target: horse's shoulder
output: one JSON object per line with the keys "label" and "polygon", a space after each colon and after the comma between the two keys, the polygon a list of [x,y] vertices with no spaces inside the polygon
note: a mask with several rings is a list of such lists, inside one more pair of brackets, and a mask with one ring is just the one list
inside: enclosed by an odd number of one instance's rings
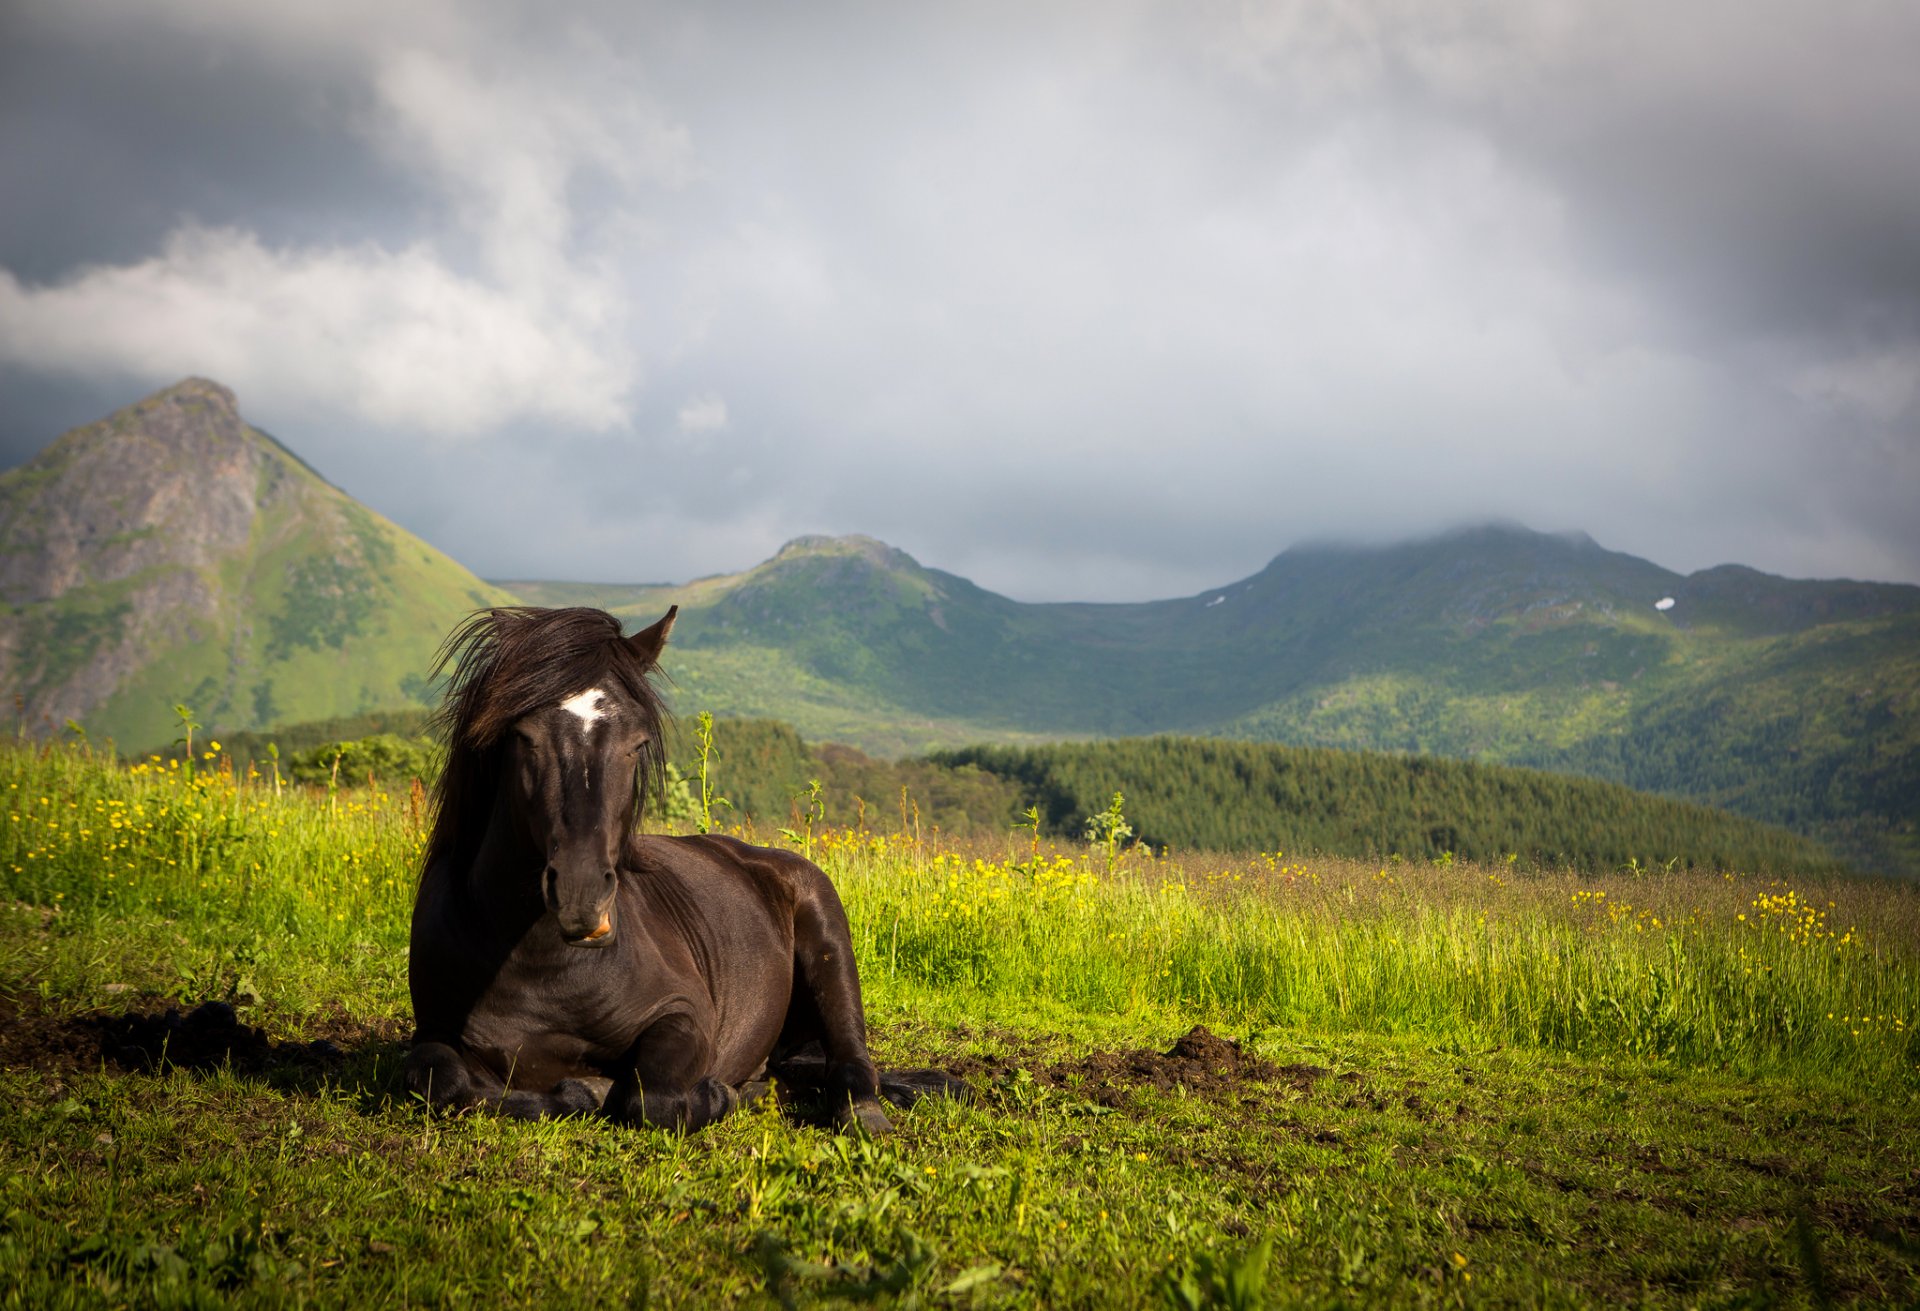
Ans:
{"label": "horse's shoulder", "polygon": [[752,904],[777,922],[787,922],[805,906],[816,904],[832,892],[826,874],[795,852],[752,844],[722,835],[656,836],[641,836],[633,850],[638,859],[644,895],[664,905],[678,907],[691,921],[720,912],[723,919],[737,916]]}

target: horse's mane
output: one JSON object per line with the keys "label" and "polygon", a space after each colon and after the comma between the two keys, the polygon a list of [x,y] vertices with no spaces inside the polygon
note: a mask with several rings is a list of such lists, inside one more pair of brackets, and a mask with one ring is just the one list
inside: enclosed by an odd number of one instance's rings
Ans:
{"label": "horse's mane", "polygon": [[503,607],[474,612],[441,646],[434,665],[435,676],[451,670],[443,701],[431,724],[447,745],[446,763],[433,792],[433,823],[424,854],[423,872],[446,860],[456,872],[472,864],[489,823],[505,751],[505,735],[516,720],[594,686],[626,694],[648,735],[628,827],[637,825],[645,796],[665,786],[665,748],[661,735],[670,718],[648,675],[658,667],[623,638],[618,618],[594,608]]}

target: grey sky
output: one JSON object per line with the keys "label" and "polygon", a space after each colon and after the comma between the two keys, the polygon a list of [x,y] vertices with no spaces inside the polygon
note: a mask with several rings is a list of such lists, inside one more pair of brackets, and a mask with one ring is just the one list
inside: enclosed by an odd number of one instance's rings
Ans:
{"label": "grey sky", "polygon": [[1592,535],[1680,570],[1734,560],[1790,575],[1920,579],[1920,8],[1878,3],[1527,3],[778,5],[287,4],[14,1],[0,18],[0,463],[19,463],[61,430],[190,373],[233,386],[245,412],[354,494],[489,576],[670,580],[747,566],[799,533],[863,531],[1022,599],[1187,594],[1243,575],[1302,537],[1393,538],[1488,516]]}

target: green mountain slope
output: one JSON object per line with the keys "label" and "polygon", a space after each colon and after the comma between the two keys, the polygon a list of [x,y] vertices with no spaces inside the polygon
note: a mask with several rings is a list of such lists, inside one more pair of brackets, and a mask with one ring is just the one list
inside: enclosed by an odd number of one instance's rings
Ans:
{"label": "green mountain slope", "polygon": [[676,602],[685,610],[670,663],[683,708],[786,718],[804,733],[886,753],[987,741],[1182,733],[1469,758],[1574,772],[1719,805],[1817,837],[1874,869],[1920,872],[1920,587],[1783,579],[1730,565],[1683,576],[1576,536],[1489,525],[1389,547],[1300,546],[1249,578],[1190,598],[1122,605],[1018,604],[867,538],[801,538],[755,569],[678,587],[512,584],[523,597],[603,604],[637,622]]}
{"label": "green mountain slope", "polygon": [[26,730],[48,732],[70,719],[135,751],[163,743],[175,733],[171,705],[185,701],[209,727],[244,729],[423,702],[431,656],[446,631],[474,606],[506,602],[507,595],[331,486],[276,441],[243,423],[230,391],[193,378],[64,436],[28,464],[0,476],[0,684],[22,697]]}

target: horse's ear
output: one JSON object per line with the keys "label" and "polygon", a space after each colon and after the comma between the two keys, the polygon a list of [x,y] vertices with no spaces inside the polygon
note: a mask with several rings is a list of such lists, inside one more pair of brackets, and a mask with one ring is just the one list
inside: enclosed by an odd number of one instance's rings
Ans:
{"label": "horse's ear", "polygon": [[635,634],[627,640],[632,649],[648,663],[657,663],[676,618],[678,609],[677,604],[670,607],[666,614],[653,625]]}

